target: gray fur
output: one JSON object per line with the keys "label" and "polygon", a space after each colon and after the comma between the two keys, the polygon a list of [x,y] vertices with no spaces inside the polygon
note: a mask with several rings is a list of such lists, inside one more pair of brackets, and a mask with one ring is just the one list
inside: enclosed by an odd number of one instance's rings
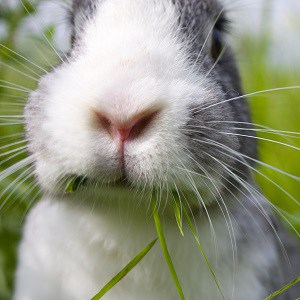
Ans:
{"label": "gray fur", "polygon": [[[244,164],[228,160],[228,156],[222,157],[213,147],[193,142],[193,139],[205,139],[206,136],[254,159],[258,158],[256,138],[239,137],[235,141],[234,136],[218,134],[218,131],[232,132],[228,127],[236,127],[235,132],[255,137],[253,131],[239,131],[237,124],[214,123],[209,125],[213,130],[202,129],[200,134],[198,126],[206,125],[208,121],[216,120],[223,121],[252,122],[248,105],[244,98],[215,106],[212,110],[205,110],[192,116],[189,126],[194,125],[195,132],[188,135],[191,141],[190,148],[196,158],[212,173],[219,166],[209,157],[205,157],[204,152],[210,153],[226,164],[231,165],[234,173],[250,182],[251,172]],[[257,207],[246,198],[244,204],[263,230],[272,248],[277,246],[280,260],[276,266],[271,266],[268,275],[260,278],[265,284],[267,295],[280,288],[299,275],[300,265],[300,255],[299,246],[277,219],[270,211],[268,207],[264,209],[269,213],[269,222],[265,217]],[[181,18],[180,22],[183,29],[184,39],[195,39],[191,46],[191,57],[193,62],[197,58],[206,37],[202,32],[207,32],[207,28],[210,28],[222,10],[221,6],[215,1],[180,0],[175,2],[181,10]],[[224,54],[209,76],[216,85],[220,85],[227,99],[243,94],[233,53],[229,47]],[[253,244],[257,244],[257,224],[254,224],[249,213],[245,213],[245,209],[239,205],[234,204],[231,211],[244,234],[245,238],[237,242],[240,253],[247,253],[247,249]],[[209,71],[214,63],[205,49],[198,62],[202,72],[203,68]],[[299,284],[275,299],[293,300],[300,296],[300,288]],[[290,267],[285,257],[274,232],[274,227],[276,231],[283,243],[291,263]],[[228,188],[237,194],[236,185],[241,186],[232,177],[227,179],[232,182],[231,186],[227,182],[223,182]],[[252,160],[248,160],[249,165],[254,165]],[[266,246],[262,244],[259,248],[263,249]],[[242,254],[238,259],[244,259]],[[228,195],[227,190],[222,192]],[[245,124],[240,126],[246,128]]]}

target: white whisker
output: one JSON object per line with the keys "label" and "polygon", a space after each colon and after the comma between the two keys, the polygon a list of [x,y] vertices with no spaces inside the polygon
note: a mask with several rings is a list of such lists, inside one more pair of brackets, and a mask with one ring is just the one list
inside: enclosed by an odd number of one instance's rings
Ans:
{"label": "white whisker", "polygon": [[0,182],[4,179],[16,172],[22,168],[32,163],[33,162],[33,158],[34,157],[31,156],[27,157],[18,162],[4,170],[5,171],[0,172]]}
{"label": "white whisker", "polygon": [[[246,155],[235,151],[235,152],[236,154],[244,157],[260,165],[264,166],[268,168],[284,175],[293,179],[297,181],[300,181],[300,177],[293,175],[284,171],[269,164],[263,162],[259,160]],[[227,147],[226,146],[215,141],[211,140],[207,138],[205,138],[200,141],[206,142],[203,140],[207,140],[208,141],[207,143],[211,142],[210,141],[215,143],[219,145],[220,148],[225,147]],[[198,142],[201,140],[196,139],[192,139],[195,141]],[[234,151],[234,150],[228,147],[231,151]]]}
{"label": "white whisker", "polygon": [[[0,197],[1,199],[10,188],[13,186],[15,187],[13,189],[0,205],[0,211],[4,207],[10,198],[13,194],[20,186],[22,184],[32,175],[32,172],[33,166],[31,166],[27,168],[19,175],[1,192]],[[24,177],[20,182],[17,184],[16,184],[19,180],[19,179],[23,177]],[[24,176],[25,175],[26,175],[25,178]],[[28,173],[30,174],[27,174]]]}
{"label": "white whisker", "polygon": [[6,163],[12,159],[20,155],[25,153],[26,151],[27,153],[27,148],[26,148],[23,150],[16,149],[20,151],[15,152],[17,151],[12,152],[15,154],[9,156],[9,157],[5,159],[0,161],[0,166]]}
{"label": "white whisker", "polygon": [[45,73],[49,73],[48,72],[37,64],[35,62],[31,61],[25,57],[13,50],[0,43],[0,46],[16,55],[21,58],[23,59],[32,65],[39,69]]}
{"label": "white whisker", "polygon": [[20,70],[5,63],[0,61],[0,65],[2,65],[24,76],[33,80],[37,82],[38,80],[38,79]]}
{"label": "white whisker", "polygon": [[202,81],[206,79],[214,69],[219,62],[222,58],[227,49],[228,45],[224,45],[224,46],[221,52],[218,56],[218,57],[215,61],[211,68],[210,69],[206,74],[203,80]]}
{"label": "white whisker", "polygon": [[4,146],[0,147],[0,151],[1,150],[14,146],[20,144],[25,143],[28,141],[26,140],[23,139],[23,140],[12,143]]}
{"label": "white whisker", "polygon": [[[245,155],[240,154],[240,155],[235,151],[233,149],[229,148],[230,150],[227,149],[228,147],[218,143],[214,145],[216,145],[221,148],[224,149],[224,148],[231,152],[240,157],[243,159],[239,159],[226,153],[226,152],[218,150],[215,151],[217,151],[237,161],[238,161],[250,169],[262,176],[273,184],[284,193],[291,199],[300,207],[300,203],[289,193],[275,182],[265,175],[244,161],[243,156]],[[295,232],[299,237],[300,237],[300,236],[298,232],[295,228],[283,214],[279,211],[275,205],[266,198],[263,196],[266,201],[277,211]],[[214,143],[208,143],[213,146],[215,142],[211,141]],[[259,193],[258,191],[255,192]],[[250,186],[253,188],[251,185]]]}
{"label": "white whisker", "polygon": [[[290,261],[286,250],[272,222],[261,204],[257,200],[255,203],[254,199],[256,199],[256,194],[255,196],[251,190],[252,190],[257,194],[258,194],[265,200],[269,203],[269,200],[268,200],[250,184],[246,181],[239,177],[228,168],[225,163],[222,162],[218,159],[211,155],[206,152],[205,151],[206,155],[207,155],[216,161],[229,173],[231,177],[238,181],[253,197],[253,199],[252,199],[242,191],[238,189],[244,196],[246,196],[249,201],[251,201],[263,216],[266,220],[272,229],[275,235],[278,240],[283,251],[284,255],[289,263],[290,263]],[[232,184],[228,179],[221,175],[225,180]],[[241,201],[238,200],[238,201],[241,205]],[[238,199],[238,196],[234,198]],[[256,222],[255,218],[254,219]]]}
{"label": "white whisker", "polygon": [[[65,63],[65,62],[61,56],[49,40],[47,36],[46,36],[44,32],[40,32],[42,33],[42,35],[47,42],[51,48],[59,58],[61,61],[61,62]],[[20,2],[21,4],[28,14],[28,15],[32,17],[32,14],[30,12],[27,8],[23,1],[24,0],[20,0]],[[43,26],[43,22],[41,20],[40,22],[41,24],[39,25],[35,22],[33,18],[32,18],[32,22],[38,30],[42,24]],[[35,12],[37,12],[33,3],[29,0],[28,1]],[[68,57],[63,53],[65,55],[66,59]]]}
{"label": "white whisker", "polygon": [[1,157],[5,156],[12,153],[19,152],[21,150],[26,149],[27,151],[27,145],[24,146],[20,147],[19,147],[16,149],[11,150],[4,153],[1,153],[0,156]]}
{"label": "white whisker", "polygon": [[216,18],[210,29],[198,54],[191,69],[192,70],[194,70],[196,66],[198,61],[202,54],[205,47],[206,46],[209,39],[215,26],[223,12],[224,12],[224,8],[222,8]]}
{"label": "white whisker", "polygon": [[[31,75],[25,73],[22,75],[26,75],[25,76],[34,80],[38,80],[38,78],[40,78],[42,74],[40,74],[36,72],[32,69],[30,68],[25,64],[21,62],[17,59],[11,55],[4,51],[1,52],[5,54],[4,55],[14,61],[19,65],[23,67],[27,70],[33,74],[37,76],[38,77],[30,77]],[[11,67],[10,65],[6,65],[7,67]],[[21,71],[17,69],[15,69],[18,71]]]}
{"label": "white whisker", "polygon": [[207,122],[208,124],[213,123],[222,123],[235,124],[239,124],[253,126],[261,128],[261,129],[254,128],[248,127],[250,128],[236,127],[231,127],[239,130],[243,129],[252,130],[264,130],[269,133],[270,131],[270,133],[291,134],[291,137],[293,137],[293,135],[300,135],[300,132],[288,131],[284,130],[280,130],[272,128],[259,124],[251,122],[243,122],[233,121],[229,120],[231,121],[209,121]]}
{"label": "white whisker", "polygon": [[197,110],[195,107],[196,113],[203,112],[203,111],[211,108],[221,104],[237,100],[242,99],[246,97],[268,93],[278,91],[283,91],[287,90],[300,89],[300,86],[288,86],[286,87],[282,87],[269,89],[263,90],[258,91],[246,94],[245,94],[235,97],[218,102],[207,106],[201,109]]}

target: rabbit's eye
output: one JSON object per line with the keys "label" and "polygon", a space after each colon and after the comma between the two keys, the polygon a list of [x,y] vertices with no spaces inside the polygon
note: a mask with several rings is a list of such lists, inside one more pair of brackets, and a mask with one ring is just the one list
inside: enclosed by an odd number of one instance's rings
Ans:
{"label": "rabbit's eye", "polygon": [[222,51],[224,47],[222,39],[222,35],[221,30],[217,29],[219,28],[214,28],[213,31],[212,35],[212,39],[211,54],[214,60],[220,59],[219,58],[222,53]]}
{"label": "rabbit's eye", "polygon": [[213,58],[215,61],[221,58],[220,56],[222,56],[224,51],[224,38],[227,32],[228,34],[230,30],[230,24],[229,22],[224,15],[225,14],[221,14],[218,18],[215,24],[214,28],[212,32],[212,37],[211,54]]}

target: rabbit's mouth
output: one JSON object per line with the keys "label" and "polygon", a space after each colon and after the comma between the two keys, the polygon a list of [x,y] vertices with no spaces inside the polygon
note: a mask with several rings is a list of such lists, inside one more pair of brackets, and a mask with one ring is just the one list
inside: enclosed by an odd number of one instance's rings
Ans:
{"label": "rabbit's mouth", "polygon": [[121,188],[126,188],[130,187],[129,181],[125,173],[122,173],[121,177],[116,180],[103,184],[95,179],[84,175],[68,175],[66,178],[65,182],[66,182],[64,190],[65,193],[71,193],[75,192],[80,189],[82,189],[100,187],[104,185],[107,188],[116,188],[114,187]]}
{"label": "rabbit's mouth", "polygon": [[127,177],[125,173],[123,173],[121,177],[117,180],[109,184],[109,186],[118,187],[129,187],[129,182]]}

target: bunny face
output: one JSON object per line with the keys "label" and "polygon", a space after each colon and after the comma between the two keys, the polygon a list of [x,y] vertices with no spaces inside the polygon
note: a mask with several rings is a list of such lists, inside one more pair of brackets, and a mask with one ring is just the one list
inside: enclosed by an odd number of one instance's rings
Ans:
{"label": "bunny face", "polygon": [[[231,122],[249,120],[246,104],[240,99],[237,104],[228,99],[240,92],[239,81],[230,50],[222,47],[224,17],[222,10],[217,3],[203,1],[186,3],[166,1],[111,0],[89,5],[85,2],[75,2],[72,20],[73,26],[73,47],[70,54],[61,65],[41,79],[38,89],[31,94],[25,112],[30,151],[34,154],[37,178],[44,188],[51,191],[57,190],[61,179],[71,173],[93,179],[101,185],[111,186],[115,185],[171,189],[178,187],[192,191],[195,186],[211,190],[213,186],[220,184],[227,175],[223,165],[247,169],[243,164],[238,165],[232,153],[242,151],[249,155],[255,154],[255,144],[243,140],[234,135],[236,129]],[[195,23],[187,24],[186,19],[197,18]],[[228,148],[229,154],[221,152]]]}

